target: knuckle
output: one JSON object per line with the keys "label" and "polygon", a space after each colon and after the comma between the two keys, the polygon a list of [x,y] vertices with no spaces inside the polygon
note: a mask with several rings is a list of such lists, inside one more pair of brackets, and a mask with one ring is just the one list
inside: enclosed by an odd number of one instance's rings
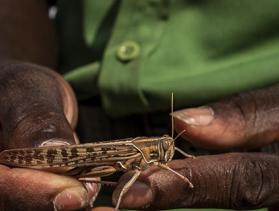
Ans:
{"label": "knuckle", "polygon": [[278,92],[276,92],[277,87],[270,87],[266,89],[262,89],[254,91],[247,92],[235,95],[229,100],[230,105],[237,114],[237,117],[242,120],[245,125],[246,130],[249,137],[253,136],[259,134],[257,133],[262,133],[268,130],[274,130],[279,128],[279,103]]}
{"label": "knuckle", "polygon": [[238,94],[233,97],[230,102],[233,109],[237,115],[237,116],[243,123],[247,127],[252,127],[256,124],[258,112],[258,108],[257,101],[255,97],[252,93],[241,93],[243,94]]}
{"label": "knuckle", "polygon": [[250,140],[255,138],[258,134],[263,132],[268,126],[266,119],[267,117],[263,111],[263,108],[261,100],[257,98],[257,93],[251,92],[245,92],[247,93],[242,93],[234,95],[230,98],[223,101],[221,105],[225,105],[225,109],[226,111],[223,117],[229,125],[229,127],[238,128],[238,136],[240,140],[247,141],[246,143],[247,145],[251,144]]}
{"label": "knuckle", "polygon": [[235,166],[234,172],[232,177],[231,196],[231,207],[235,209],[251,208],[255,208],[262,207],[266,198],[267,198],[268,182],[264,178],[264,173],[265,173],[264,169],[266,169],[264,162],[259,162],[255,159],[248,156],[242,156],[239,161]]}

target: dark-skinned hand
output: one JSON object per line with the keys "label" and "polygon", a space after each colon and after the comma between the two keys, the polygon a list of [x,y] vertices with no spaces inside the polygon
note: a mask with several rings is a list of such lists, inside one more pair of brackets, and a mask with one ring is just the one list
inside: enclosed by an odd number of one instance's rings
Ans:
{"label": "dark-skinned hand", "polygon": [[[22,63],[7,62],[0,65],[0,150],[23,147],[35,147],[45,145],[62,145],[76,143],[74,136],[73,128],[76,122],[77,108],[74,96],[69,86],[58,74],[40,66]],[[42,171],[16,168],[10,168],[6,166],[0,165],[0,211],[38,210],[42,211],[59,210],[75,210],[86,206],[95,199],[98,190],[97,184],[83,184],[72,178]]]}
{"label": "dark-skinned hand", "polygon": [[[279,156],[271,154],[247,152],[243,153],[228,153],[216,155],[202,156],[192,159],[177,160],[170,162],[169,166],[181,174],[189,178],[195,187],[191,190],[187,184],[171,172],[154,167],[145,170],[140,177],[123,198],[121,207],[136,209],[147,207],[151,209],[163,209],[192,207],[199,208],[212,207],[216,208],[249,209],[265,207],[273,207],[279,205]],[[196,146],[211,149],[225,150],[232,149],[242,149],[249,150],[276,142],[279,138],[279,86],[275,85],[271,87],[242,94],[202,107],[180,110],[174,113],[176,132],[187,130],[182,136]],[[120,183],[114,193],[113,198],[115,203],[121,189],[133,173],[129,172],[120,179]]]}

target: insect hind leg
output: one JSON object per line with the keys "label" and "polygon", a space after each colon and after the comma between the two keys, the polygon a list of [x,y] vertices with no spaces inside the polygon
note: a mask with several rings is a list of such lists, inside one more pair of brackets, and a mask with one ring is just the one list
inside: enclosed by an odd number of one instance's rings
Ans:
{"label": "insect hind leg", "polygon": [[97,167],[93,168],[88,172],[83,173],[79,175],[78,176],[78,180],[82,181],[86,181],[86,178],[93,177],[102,177],[111,175],[117,171],[117,169],[111,166],[99,166],[101,167]]}

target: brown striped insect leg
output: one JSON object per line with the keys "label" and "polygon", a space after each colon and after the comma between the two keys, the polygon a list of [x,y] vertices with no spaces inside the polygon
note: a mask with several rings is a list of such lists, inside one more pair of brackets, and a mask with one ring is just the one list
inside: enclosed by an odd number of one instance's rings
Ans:
{"label": "brown striped insect leg", "polygon": [[88,172],[78,175],[78,180],[82,181],[86,181],[86,178],[93,177],[101,177],[108,176],[116,172],[118,170],[112,166],[99,166],[101,167],[97,167],[93,168]]}
{"label": "brown striped insect leg", "polygon": [[132,177],[124,186],[119,195],[115,209],[118,210],[122,199],[125,193],[127,193],[127,192],[130,188],[133,185],[140,175],[141,171],[137,170],[135,170],[135,174]]}
{"label": "brown striped insect leg", "polygon": [[67,175],[65,176],[73,176],[80,175],[80,174],[83,170],[79,168],[75,168],[71,169],[63,174]]}

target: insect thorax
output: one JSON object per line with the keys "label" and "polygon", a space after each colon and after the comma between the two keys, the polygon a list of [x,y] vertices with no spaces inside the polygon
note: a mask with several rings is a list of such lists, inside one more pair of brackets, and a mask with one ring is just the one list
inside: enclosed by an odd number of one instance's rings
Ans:
{"label": "insect thorax", "polygon": [[174,156],[175,150],[174,140],[173,138],[168,136],[164,136],[162,140],[161,141],[161,145],[163,150],[161,151],[163,151],[161,156],[160,157],[160,162],[165,163],[166,163],[172,160],[173,156]]}
{"label": "insect thorax", "polygon": [[164,136],[162,137],[157,137],[147,138],[143,141],[135,142],[135,145],[141,150],[147,161],[156,161],[162,163],[166,163],[172,160],[174,153],[175,149],[174,144],[174,139],[169,136]]}

